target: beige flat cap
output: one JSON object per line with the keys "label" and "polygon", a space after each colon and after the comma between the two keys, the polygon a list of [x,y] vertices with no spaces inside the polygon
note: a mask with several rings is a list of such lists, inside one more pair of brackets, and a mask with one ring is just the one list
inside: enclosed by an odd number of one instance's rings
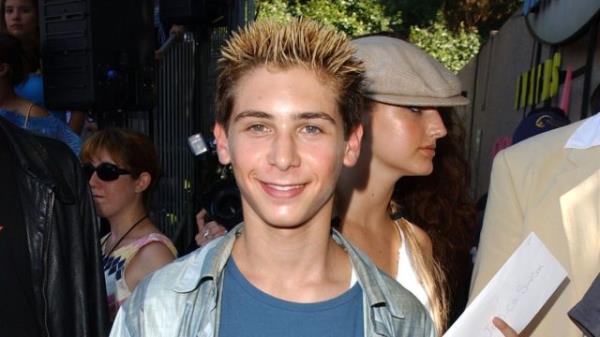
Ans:
{"label": "beige flat cap", "polygon": [[468,99],[461,95],[461,84],[459,78],[427,53],[415,46],[400,39],[382,36],[370,36],[352,40],[357,49],[356,56],[364,61],[366,69],[367,86],[366,96],[373,100],[384,103],[405,106],[421,106],[440,107],[463,106],[468,104]]}

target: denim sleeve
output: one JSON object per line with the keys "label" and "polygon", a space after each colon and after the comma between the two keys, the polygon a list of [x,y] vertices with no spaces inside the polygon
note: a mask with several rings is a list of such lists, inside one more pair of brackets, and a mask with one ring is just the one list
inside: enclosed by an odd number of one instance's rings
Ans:
{"label": "denim sleeve", "polygon": [[65,123],[61,123],[57,137],[58,139],[62,141],[69,146],[76,156],[79,156],[82,144],[80,137]]}
{"label": "denim sleeve", "polygon": [[110,337],[133,337],[130,333],[126,323],[126,314],[124,311],[124,307],[122,306],[119,310],[116,317],[111,329],[110,333]]}

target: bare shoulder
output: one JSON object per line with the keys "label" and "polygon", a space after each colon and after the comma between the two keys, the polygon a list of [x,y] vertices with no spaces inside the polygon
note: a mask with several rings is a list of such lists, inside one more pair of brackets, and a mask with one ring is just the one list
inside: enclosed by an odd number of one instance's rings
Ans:
{"label": "bare shoulder", "polygon": [[426,231],[425,231],[420,227],[410,222],[405,220],[412,228],[414,233],[415,233],[415,237],[419,245],[426,253],[433,256],[433,252],[432,241],[430,237]]}
{"label": "bare shoulder", "polygon": [[150,268],[155,267],[155,269],[175,259],[175,257],[171,251],[163,242],[159,241],[155,241],[145,245],[145,246],[141,248],[130,263],[130,265],[134,263],[138,264],[142,264],[146,268]]}
{"label": "bare shoulder", "polygon": [[44,108],[35,104],[34,103],[31,107],[30,115],[36,117],[45,117],[49,115],[48,111]]}
{"label": "bare shoulder", "polygon": [[126,269],[125,278],[129,289],[134,289],[141,280],[149,274],[153,272],[174,260],[176,258],[171,251],[163,242],[156,241],[147,244],[141,248],[132,258],[128,264]]}

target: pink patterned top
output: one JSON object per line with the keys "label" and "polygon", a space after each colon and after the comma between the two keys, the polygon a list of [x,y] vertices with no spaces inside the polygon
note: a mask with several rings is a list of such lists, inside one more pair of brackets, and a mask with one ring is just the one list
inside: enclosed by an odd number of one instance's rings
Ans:
{"label": "pink patterned top", "polygon": [[177,251],[170,239],[164,235],[159,233],[151,233],[127,245],[121,247],[112,252],[108,257],[104,255],[106,248],[106,240],[109,234],[102,238],[103,245],[102,246],[104,271],[108,302],[110,322],[113,321],[120,306],[130,295],[133,289],[129,289],[124,276],[124,272],[128,264],[141,248],[153,242],[162,242],[173,254],[177,258]]}

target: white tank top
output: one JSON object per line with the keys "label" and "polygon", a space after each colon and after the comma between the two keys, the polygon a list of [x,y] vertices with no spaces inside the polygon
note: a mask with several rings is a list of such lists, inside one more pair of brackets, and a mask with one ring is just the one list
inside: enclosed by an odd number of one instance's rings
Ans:
{"label": "white tank top", "polygon": [[408,245],[405,240],[401,229],[397,226],[402,243],[398,253],[399,254],[396,280],[417,298],[431,314],[431,309],[429,303],[429,299],[424,287],[417,272],[412,263],[412,257]]}

